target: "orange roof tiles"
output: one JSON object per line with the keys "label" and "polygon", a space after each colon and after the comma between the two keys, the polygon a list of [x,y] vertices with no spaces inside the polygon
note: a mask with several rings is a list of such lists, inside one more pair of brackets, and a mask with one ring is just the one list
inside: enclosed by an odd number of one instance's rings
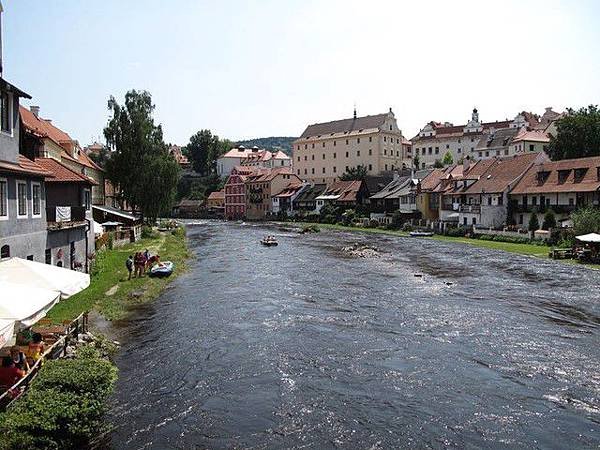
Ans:
{"label": "orange roof tiles", "polygon": [[52,173],[45,169],[41,166],[37,164],[33,161],[20,154],[19,153],[17,163],[14,163],[6,161],[0,161],[0,171],[4,171],[18,173],[28,175],[33,175],[43,177],[51,177]]}
{"label": "orange roof tiles", "polygon": [[52,178],[46,180],[46,182],[75,182],[86,183],[94,185],[98,184],[92,179],[82,174],[75,172],[57,160],[50,158],[38,158],[34,161],[44,169],[52,174]]}
{"label": "orange roof tiles", "polygon": [[218,190],[220,191],[215,191],[210,193],[208,197],[208,200],[221,200],[225,198],[225,194],[224,190]]}
{"label": "orange roof tiles", "polygon": [[[510,194],[527,194],[561,192],[592,192],[600,189],[600,157],[589,157],[551,162],[549,161],[539,164],[531,166],[520,181],[516,185],[512,190]],[[559,177],[559,171],[565,174],[564,182]],[[580,173],[576,182],[575,171],[578,168]],[[545,176],[538,175],[539,172],[545,173]]]}
{"label": "orange roof tiles", "polygon": [[472,185],[463,192],[469,194],[490,193],[496,193],[503,192],[521,177],[532,165],[538,157],[543,159],[543,155],[538,153],[533,153],[506,158],[498,158],[492,159],[488,169],[482,173],[479,179]]}
{"label": "orange roof tiles", "polygon": [[31,111],[20,105],[19,109],[22,122],[26,129],[42,137],[47,137],[59,145],[66,142],[73,141],[69,135],[63,131],[52,125],[50,121],[36,117]]}

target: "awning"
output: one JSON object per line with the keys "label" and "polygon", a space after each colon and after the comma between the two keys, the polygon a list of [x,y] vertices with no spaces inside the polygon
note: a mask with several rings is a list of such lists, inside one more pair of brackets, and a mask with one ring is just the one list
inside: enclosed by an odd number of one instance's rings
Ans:
{"label": "awning", "polygon": [[4,347],[11,342],[12,338],[14,334],[14,329],[15,321],[10,319],[0,319],[0,348]]}
{"label": "awning", "polygon": [[576,239],[583,242],[587,242],[600,243],[600,234],[594,233],[591,233],[583,235],[577,236],[576,235]]}
{"label": "awning", "polygon": [[[63,299],[67,298],[75,294],[88,287],[90,283],[90,278],[88,274],[67,269],[38,262],[26,260],[19,258],[13,257],[0,262],[0,284],[2,287],[2,299],[4,299],[4,284],[9,283],[16,284],[25,287],[35,286],[35,287],[52,291],[58,291]],[[26,303],[27,297],[24,295],[19,295],[19,300]]]}
{"label": "awning", "polygon": [[44,317],[49,310],[60,300],[61,296],[60,292],[41,288],[8,282],[2,282],[2,297],[0,300],[0,320],[13,320],[14,324],[23,327],[31,326]]}

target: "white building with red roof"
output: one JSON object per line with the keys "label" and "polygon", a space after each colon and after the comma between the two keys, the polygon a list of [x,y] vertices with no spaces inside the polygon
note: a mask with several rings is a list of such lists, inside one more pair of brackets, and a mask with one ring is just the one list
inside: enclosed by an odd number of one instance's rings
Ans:
{"label": "white building with red roof", "polygon": [[290,157],[281,151],[272,152],[265,149],[260,149],[255,146],[251,148],[247,148],[241,145],[239,147],[233,148],[217,159],[217,174],[221,177],[227,177],[236,166],[246,166],[256,168],[265,168],[288,167],[292,166],[292,161]]}

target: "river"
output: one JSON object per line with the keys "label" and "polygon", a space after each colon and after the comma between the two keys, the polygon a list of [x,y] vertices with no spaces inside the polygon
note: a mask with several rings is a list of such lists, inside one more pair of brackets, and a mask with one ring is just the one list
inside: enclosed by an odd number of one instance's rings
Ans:
{"label": "river", "polygon": [[[127,449],[249,448],[597,448],[600,444],[600,272],[574,266],[435,240],[328,231],[306,236],[272,227],[208,222],[187,228],[193,257],[189,271],[175,280],[159,299],[138,309],[117,331],[124,345],[117,358],[120,374],[110,417],[114,426],[112,447]],[[348,257],[340,248],[355,242],[377,245],[379,258]],[[276,234],[280,246],[269,248],[258,245],[264,234]]]}

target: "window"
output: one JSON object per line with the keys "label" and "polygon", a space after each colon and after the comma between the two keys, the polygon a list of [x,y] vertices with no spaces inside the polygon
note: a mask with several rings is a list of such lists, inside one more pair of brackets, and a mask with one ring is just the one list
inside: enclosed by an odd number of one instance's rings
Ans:
{"label": "window", "polygon": [[298,145],[297,148],[297,150],[300,150],[300,145]]}
{"label": "window", "polygon": [[314,154],[311,155],[311,160],[313,160],[314,162],[315,156],[314,158]]}
{"label": "window", "polygon": [[476,219],[474,216],[472,219],[472,224],[475,225],[476,225]]}
{"label": "window", "polygon": [[581,182],[585,176],[587,172],[587,168],[579,168],[574,170],[574,182],[577,183]]}
{"label": "window", "polygon": [[471,147],[470,151],[473,152],[475,151],[474,147]]}
{"label": "window", "polygon": [[387,141],[387,137],[385,136],[384,135],[383,141],[386,142]]}
{"label": "window", "polygon": [[478,156],[481,158],[483,156],[483,152],[478,152]]}
{"label": "window", "polygon": [[369,142],[372,142],[372,136],[369,137]]}
{"label": "window", "polygon": [[312,150],[313,149],[315,148],[315,144],[313,142],[311,145]]}
{"label": "window", "polygon": [[51,257],[51,249],[46,249],[45,252],[45,264],[51,265],[52,264]]}
{"label": "window", "polygon": [[12,132],[11,125],[10,115],[11,111],[10,104],[10,98],[8,92],[2,90],[0,102],[1,114],[1,128],[3,132],[10,133]]}
{"label": "window", "polygon": [[307,144],[305,144],[304,148],[307,149]]}
{"label": "window", "polygon": [[3,178],[0,178],[0,220],[4,220],[8,219],[8,188],[7,179]]}
{"label": "window", "polygon": [[336,173],[336,168],[337,167],[333,166],[333,173]]}
{"label": "window", "polygon": [[385,148],[383,152],[385,156],[386,154],[387,156],[387,151]]}
{"label": "window", "polygon": [[307,174],[307,170],[305,167],[304,172],[305,176]]}
{"label": "window", "polygon": [[458,143],[461,143],[461,139],[458,139]]}
{"label": "window", "polygon": [[449,144],[446,144],[446,149],[449,149],[450,145],[449,147]]}
{"label": "window", "polygon": [[34,261],[34,255],[29,255],[25,258],[30,261]]}
{"label": "window", "polygon": [[307,161],[307,155],[305,155],[304,158],[305,161]]}
{"label": "window", "polygon": [[489,151],[486,151],[485,154],[486,157],[489,157]]}
{"label": "window", "polygon": [[300,158],[298,155],[297,161],[300,162]]}
{"label": "window", "polygon": [[347,159],[349,156],[349,152],[346,151],[345,155]]}
{"label": "window", "polygon": [[27,186],[26,182],[21,181],[17,181],[17,217],[27,217],[28,212],[27,205]]}
{"label": "window", "polygon": [[325,154],[322,154],[322,159],[325,160]]}
{"label": "window", "polygon": [[457,150],[457,153],[461,153],[462,151],[461,147],[460,149],[459,147]]}
{"label": "window", "polygon": [[357,150],[357,156],[360,156],[360,150]]}
{"label": "window", "polygon": [[10,247],[9,245],[5,245],[0,248],[0,259],[7,258],[11,257],[10,256]]}
{"label": "window", "polygon": [[322,145],[323,149],[325,146],[325,142],[323,142]]}
{"label": "window", "polygon": [[487,200],[488,200],[488,205],[492,205],[492,198],[490,195]]}
{"label": "window", "polygon": [[471,142],[474,142],[474,138],[472,136],[470,139]]}
{"label": "window", "polygon": [[333,155],[333,159],[336,159],[336,154],[334,151]]}
{"label": "window", "polygon": [[368,151],[368,155],[372,155],[372,149],[369,149]]}
{"label": "window", "polygon": [[535,147],[534,144],[530,144],[529,146],[529,150],[532,151],[534,151]]}
{"label": "window", "polygon": [[300,175],[300,169],[297,169],[297,174]]}
{"label": "window", "polygon": [[569,206],[573,206],[574,204],[574,200],[573,198],[569,198]]}
{"label": "window", "polygon": [[439,147],[435,147],[435,153],[436,155],[439,154]]}
{"label": "window", "polygon": [[372,169],[372,164],[369,164],[368,166],[368,170],[371,171]]}
{"label": "window", "polygon": [[345,141],[347,146],[349,144],[349,140],[347,139]]}
{"label": "window", "polygon": [[32,182],[31,186],[32,194],[31,193],[32,199],[32,215],[35,217],[41,217],[41,187],[40,183]]}
{"label": "window", "polygon": [[389,130],[392,131],[393,130],[392,125],[389,125]]}
{"label": "window", "polygon": [[325,174],[326,172],[326,170],[324,166],[322,169],[322,173]]}
{"label": "window", "polygon": [[336,146],[336,142],[334,139],[333,144],[333,146]]}
{"label": "window", "polygon": [[532,206],[536,206],[537,204],[537,196],[533,196],[531,200],[531,202]]}
{"label": "window", "polygon": [[509,153],[509,149],[505,149],[504,151],[504,155],[508,155]]}
{"label": "window", "polygon": [[571,170],[559,170],[558,173],[558,182],[561,183],[565,183],[569,175],[570,171]]}
{"label": "window", "polygon": [[519,215],[519,219],[518,223],[522,225],[523,223],[523,214],[521,214]]}
{"label": "window", "polygon": [[385,169],[383,170],[387,171],[388,170],[388,166],[389,165],[385,164]]}
{"label": "window", "polygon": [[428,154],[430,154],[431,156],[432,152],[432,147],[429,147],[428,150]]}
{"label": "window", "polygon": [[360,144],[360,138],[357,138],[357,144]]}
{"label": "window", "polygon": [[311,173],[314,174],[315,174],[315,171],[314,166],[311,170]]}

